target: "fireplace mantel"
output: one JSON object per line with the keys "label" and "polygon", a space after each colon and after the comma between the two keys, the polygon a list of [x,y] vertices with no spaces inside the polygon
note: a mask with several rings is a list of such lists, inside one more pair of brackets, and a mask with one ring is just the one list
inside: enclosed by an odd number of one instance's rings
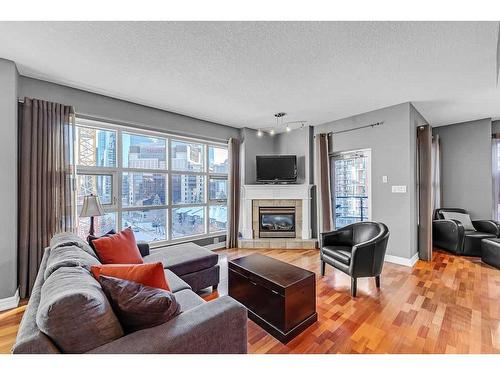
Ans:
{"label": "fireplace mantel", "polygon": [[243,238],[248,240],[253,239],[252,216],[252,200],[302,200],[302,228],[301,239],[306,240],[311,239],[311,190],[313,185],[303,184],[276,185],[268,184],[262,184],[260,185],[243,185],[241,194],[242,200],[242,234]]}

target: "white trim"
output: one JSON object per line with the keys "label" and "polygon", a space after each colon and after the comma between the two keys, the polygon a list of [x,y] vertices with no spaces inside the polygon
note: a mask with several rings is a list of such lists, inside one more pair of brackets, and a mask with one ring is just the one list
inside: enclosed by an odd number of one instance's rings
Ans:
{"label": "white trim", "polygon": [[409,267],[413,267],[413,266],[418,260],[418,252],[411,257],[412,258],[407,258],[391,255],[386,255],[385,257],[385,261],[388,262]]}
{"label": "white trim", "polygon": [[0,299],[0,311],[6,310],[18,307],[19,301],[20,300],[19,293],[19,289],[17,289],[15,295],[11,297]]}
{"label": "white trim", "polygon": [[207,245],[203,246],[205,248],[209,250],[216,250],[226,248],[226,241],[220,241],[222,242]]}

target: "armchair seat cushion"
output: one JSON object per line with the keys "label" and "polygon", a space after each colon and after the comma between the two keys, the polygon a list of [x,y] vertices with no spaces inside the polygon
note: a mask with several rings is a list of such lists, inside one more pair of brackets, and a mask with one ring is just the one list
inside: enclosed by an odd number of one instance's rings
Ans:
{"label": "armchair seat cushion", "polygon": [[352,248],[348,246],[339,246],[332,245],[328,246],[324,246],[321,251],[328,256],[346,265],[350,264],[352,254],[351,253]]}

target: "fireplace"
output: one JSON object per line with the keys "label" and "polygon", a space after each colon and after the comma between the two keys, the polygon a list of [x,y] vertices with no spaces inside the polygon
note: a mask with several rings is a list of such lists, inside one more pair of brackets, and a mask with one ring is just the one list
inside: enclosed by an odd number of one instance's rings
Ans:
{"label": "fireplace", "polygon": [[295,207],[260,207],[259,208],[259,238],[296,238],[296,228]]}

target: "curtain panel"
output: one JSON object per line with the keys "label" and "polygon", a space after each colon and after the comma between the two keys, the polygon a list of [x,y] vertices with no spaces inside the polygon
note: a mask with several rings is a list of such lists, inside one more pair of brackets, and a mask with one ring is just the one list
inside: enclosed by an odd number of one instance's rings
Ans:
{"label": "curtain panel", "polygon": [[318,233],[327,232],[333,230],[332,223],[331,190],[329,148],[328,134],[317,134],[315,137],[315,151],[316,155],[315,159],[315,163],[317,194],[318,227],[319,228]]}
{"label": "curtain panel", "polygon": [[19,118],[19,157],[20,161],[19,178],[19,193],[18,210],[19,214],[18,247],[18,269],[21,298],[29,297],[38,271],[45,247],[49,245],[51,237],[58,232],[73,231],[76,215],[76,209],[74,193],[74,112],[73,107],[36,99],[25,98]]}
{"label": "curtain panel", "polygon": [[240,139],[230,138],[228,144],[228,152],[230,160],[229,165],[229,171],[228,182],[229,186],[228,199],[228,220],[227,225],[226,248],[233,248],[238,247],[239,224],[240,202],[240,192],[241,188],[240,183]]}

